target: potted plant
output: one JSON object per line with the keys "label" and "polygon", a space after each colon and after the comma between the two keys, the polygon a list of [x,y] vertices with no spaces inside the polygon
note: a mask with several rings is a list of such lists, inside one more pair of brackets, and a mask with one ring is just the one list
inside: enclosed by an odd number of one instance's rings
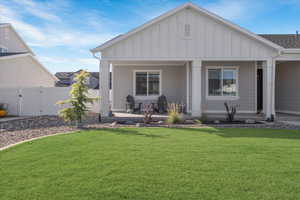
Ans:
{"label": "potted plant", "polygon": [[0,104],[0,117],[4,117],[7,116],[7,112],[5,108],[5,105],[4,104]]}

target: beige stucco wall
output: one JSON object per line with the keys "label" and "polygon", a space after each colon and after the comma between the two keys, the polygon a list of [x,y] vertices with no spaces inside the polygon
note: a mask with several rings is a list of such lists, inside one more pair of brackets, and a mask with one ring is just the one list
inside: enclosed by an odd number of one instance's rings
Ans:
{"label": "beige stucco wall", "polygon": [[276,111],[290,112],[295,113],[299,113],[300,115],[300,61],[297,61],[293,62],[284,62],[276,65],[276,82],[275,105]]}
{"label": "beige stucco wall", "polygon": [[10,59],[0,59],[0,87],[41,87],[52,87],[55,85],[55,81],[53,77],[41,67],[38,63],[34,61],[32,57],[28,56],[21,57]]}
{"label": "beige stucco wall", "polygon": [[[202,106],[203,112],[209,112],[216,111],[221,112],[225,111],[224,102],[226,101],[231,104],[235,104],[239,105],[237,112],[256,112],[256,83],[255,62],[223,62],[203,62],[202,66]],[[225,99],[219,100],[207,100],[206,95],[206,71],[208,66],[234,66],[239,67],[238,80],[239,87],[238,88],[239,98],[236,100],[229,100]]]}
{"label": "beige stucco wall", "polygon": [[[125,110],[126,98],[127,94],[133,95],[133,74],[134,70],[161,70],[161,81],[162,93],[166,96],[168,101],[186,103],[186,66],[113,66],[113,110]],[[137,102],[157,102],[157,98],[152,99],[150,98],[146,100],[140,100],[136,99]]]}

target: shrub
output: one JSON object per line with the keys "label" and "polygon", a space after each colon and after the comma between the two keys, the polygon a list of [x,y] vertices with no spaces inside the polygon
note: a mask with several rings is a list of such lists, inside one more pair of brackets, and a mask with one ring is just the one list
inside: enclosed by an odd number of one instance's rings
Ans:
{"label": "shrub", "polygon": [[168,117],[166,121],[169,124],[177,124],[182,122],[182,118],[183,118],[181,111],[182,106],[181,104],[171,103],[168,106]]}
{"label": "shrub", "polygon": [[147,104],[149,105],[145,105],[143,111],[144,109],[144,120],[143,118],[144,123],[148,124],[152,122],[153,109],[152,104]]}
{"label": "shrub", "polygon": [[76,121],[77,128],[82,126],[82,119],[86,114],[87,110],[88,112],[88,107],[85,105],[88,103],[95,103],[93,102],[97,100],[97,98],[92,98],[88,97],[88,87],[86,84],[87,77],[89,76],[89,73],[85,71],[82,71],[78,74],[76,74],[75,81],[76,82],[72,84],[72,88],[70,92],[71,98],[67,100],[57,102],[57,104],[66,104],[71,106],[67,108],[65,108],[59,111],[59,116],[63,118],[65,122],[69,122]]}
{"label": "shrub", "polygon": [[233,122],[236,114],[236,112],[238,105],[233,105],[229,106],[227,102],[225,102],[224,105],[226,109],[227,115],[227,121],[232,122]]}

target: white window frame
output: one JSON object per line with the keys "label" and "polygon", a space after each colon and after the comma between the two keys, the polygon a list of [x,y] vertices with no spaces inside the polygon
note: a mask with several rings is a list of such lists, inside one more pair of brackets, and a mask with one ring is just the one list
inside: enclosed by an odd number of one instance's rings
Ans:
{"label": "white window frame", "polygon": [[[133,73],[133,93],[135,98],[138,99],[155,99],[159,97],[160,95],[161,97],[162,91],[162,70],[134,70]],[[136,73],[138,72],[147,72],[147,90],[147,95],[136,95]],[[148,80],[148,73],[152,73],[151,72],[159,73],[159,95],[149,95],[148,93],[149,93],[148,89],[149,91]]]}
{"label": "white window frame", "polygon": [[[209,66],[207,67],[206,68],[206,99],[209,100],[238,100],[240,98],[239,95],[239,67],[237,66]],[[209,95],[209,83],[208,78],[209,80],[208,74],[210,69],[221,69],[221,76],[223,81],[223,70],[229,69],[233,69],[236,70],[236,96],[223,96],[223,94],[222,92],[222,96],[215,96]],[[223,85],[223,82],[222,83]]]}

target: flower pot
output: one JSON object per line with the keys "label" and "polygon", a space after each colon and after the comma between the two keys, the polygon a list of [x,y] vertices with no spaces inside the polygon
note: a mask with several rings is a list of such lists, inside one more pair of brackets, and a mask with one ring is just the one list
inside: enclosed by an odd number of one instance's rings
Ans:
{"label": "flower pot", "polygon": [[7,114],[8,113],[4,110],[0,110],[0,117],[5,117]]}

